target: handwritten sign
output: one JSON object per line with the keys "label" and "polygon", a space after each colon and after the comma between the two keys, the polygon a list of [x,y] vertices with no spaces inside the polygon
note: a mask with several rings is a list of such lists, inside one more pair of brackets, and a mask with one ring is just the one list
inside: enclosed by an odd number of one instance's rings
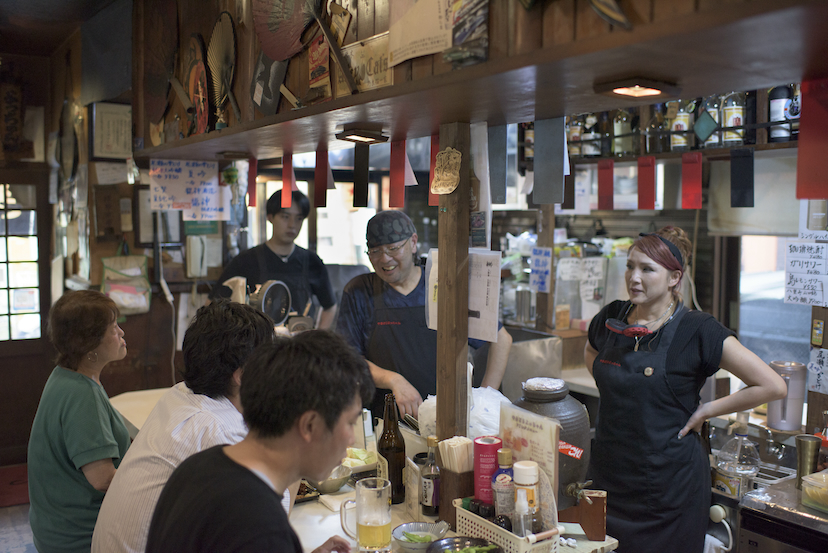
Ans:
{"label": "handwritten sign", "polygon": [[152,159],[150,170],[150,206],[153,211],[184,211],[184,221],[229,220],[229,206],[232,193],[229,186],[219,186],[217,162],[174,160],[158,160]]}
{"label": "handwritten sign", "polygon": [[557,261],[556,267],[557,275],[557,279],[565,281],[579,280],[581,275],[581,258],[562,258]]}
{"label": "handwritten sign", "polygon": [[530,287],[540,292],[549,293],[549,284],[552,265],[552,248],[546,247],[533,247],[530,262],[531,273],[530,274]]}
{"label": "handwritten sign", "polygon": [[786,273],[784,302],[815,306],[826,306],[824,294],[825,285],[828,280],[828,244],[789,240],[786,245]]}
{"label": "handwritten sign", "polygon": [[808,371],[811,373],[808,377],[808,390],[825,394],[828,394],[828,349],[810,347],[810,361],[807,366]]}

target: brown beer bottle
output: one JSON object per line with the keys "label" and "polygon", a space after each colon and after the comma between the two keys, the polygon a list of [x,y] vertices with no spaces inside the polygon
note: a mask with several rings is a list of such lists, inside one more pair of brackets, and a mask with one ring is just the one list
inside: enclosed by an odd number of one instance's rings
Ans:
{"label": "brown beer bottle", "polygon": [[392,504],[401,504],[405,498],[405,484],[403,478],[403,470],[406,460],[404,439],[399,428],[397,407],[393,393],[389,393],[385,395],[384,420],[383,432],[378,442],[377,447],[379,455],[386,459],[388,466],[388,478],[391,482],[392,494]]}

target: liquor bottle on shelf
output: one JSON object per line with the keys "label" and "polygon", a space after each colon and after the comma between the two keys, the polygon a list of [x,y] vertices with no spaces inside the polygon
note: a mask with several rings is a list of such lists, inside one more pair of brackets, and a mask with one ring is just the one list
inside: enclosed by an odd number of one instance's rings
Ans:
{"label": "liquor bottle on shelf", "polygon": [[420,470],[420,481],[422,514],[430,516],[438,515],[439,507],[440,469],[436,462],[436,449],[438,441],[436,436],[431,435],[427,439],[427,444],[428,450],[426,462]]}
{"label": "liquor bottle on shelf", "polygon": [[[707,112],[719,125],[722,119],[721,114],[721,103],[719,95],[709,95],[704,101],[701,108],[706,112]],[[722,146],[721,131],[714,131],[704,142],[701,146],[705,148],[718,148]]]}
{"label": "liquor bottle on shelf", "polygon": [[652,116],[645,126],[646,140],[646,152],[649,154],[659,154],[669,151],[670,142],[670,138],[668,133],[669,127],[665,118],[665,106],[661,103],[657,103],[652,106]]}
{"label": "liquor bottle on shelf", "polygon": [[622,109],[617,110],[613,119],[613,152],[615,156],[630,156],[637,155],[638,146],[637,133],[637,118],[633,115],[632,110]]}
{"label": "liquor bottle on shelf", "polygon": [[745,113],[745,95],[740,92],[731,92],[722,99],[722,108],[723,126],[731,129],[723,131],[723,146],[728,147],[739,146],[745,144],[745,132],[744,128],[732,128],[735,127],[742,127],[746,124]]}
{"label": "liquor bottle on shelf", "polygon": [[524,157],[528,165],[529,164],[533,163],[534,157],[534,122],[523,123],[524,127]]}
{"label": "liquor bottle on shelf", "polygon": [[792,86],[787,84],[774,87],[768,92],[769,110],[769,122],[786,122],[781,124],[777,124],[770,127],[768,138],[768,142],[786,142],[790,140],[791,130],[788,114],[792,100],[793,94],[793,90]]}
{"label": "liquor bottle on shelf", "polygon": [[694,120],[694,113],[696,105],[696,99],[690,100],[679,100],[677,103],[677,109],[676,114],[672,121],[670,129],[673,134],[670,135],[670,147],[671,151],[687,151],[694,147],[695,143],[695,137],[692,132]]}
{"label": "liquor bottle on shelf", "polygon": [[601,156],[608,157],[612,155],[612,121],[609,112],[601,112],[599,116],[599,132],[601,140],[600,139]]}
{"label": "liquor bottle on shelf", "polygon": [[582,149],[581,142],[584,123],[584,119],[582,115],[575,115],[571,116],[568,116],[566,120],[567,139],[569,155],[573,157],[582,155]]}
{"label": "liquor bottle on shelf", "polygon": [[584,129],[581,137],[582,141],[581,148],[581,155],[587,157],[597,157],[601,155],[601,139],[599,125],[599,118],[597,114],[589,113],[584,116]]}
{"label": "liquor bottle on shelf", "polygon": [[394,394],[388,393],[385,397],[383,432],[377,444],[378,453],[386,460],[388,467],[388,478],[391,482],[392,494],[392,504],[398,504],[403,502],[405,498],[405,483],[403,477],[403,472],[406,462],[404,438],[399,428],[398,413]]}
{"label": "liquor bottle on shelf", "polygon": [[792,100],[787,115],[791,122],[791,140],[798,140],[799,130],[799,125],[801,113],[801,92],[800,83],[795,83],[792,87]]}

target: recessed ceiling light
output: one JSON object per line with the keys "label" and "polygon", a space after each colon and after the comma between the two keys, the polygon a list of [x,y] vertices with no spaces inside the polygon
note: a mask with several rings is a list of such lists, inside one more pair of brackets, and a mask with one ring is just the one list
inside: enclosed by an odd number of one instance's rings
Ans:
{"label": "recessed ceiling light", "polygon": [[664,96],[678,96],[681,89],[672,83],[645,78],[637,77],[632,77],[594,85],[594,91],[600,94],[625,96],[637,98],[643,97]]}

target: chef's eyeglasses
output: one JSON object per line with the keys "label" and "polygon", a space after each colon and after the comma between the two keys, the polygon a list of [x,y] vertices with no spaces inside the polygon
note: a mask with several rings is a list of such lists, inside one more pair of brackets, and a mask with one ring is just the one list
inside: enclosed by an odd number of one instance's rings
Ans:
{"label": "chef's eyeglasses", "polygon": [[369,258],[376,259],[380,258],[384,254],[390,257],[395,257],[398,253],[406,244],[410,240],[410,236],[401,244],[397,246],[393,246],[385,248],[378,247],[370,249],[365,252]]}

